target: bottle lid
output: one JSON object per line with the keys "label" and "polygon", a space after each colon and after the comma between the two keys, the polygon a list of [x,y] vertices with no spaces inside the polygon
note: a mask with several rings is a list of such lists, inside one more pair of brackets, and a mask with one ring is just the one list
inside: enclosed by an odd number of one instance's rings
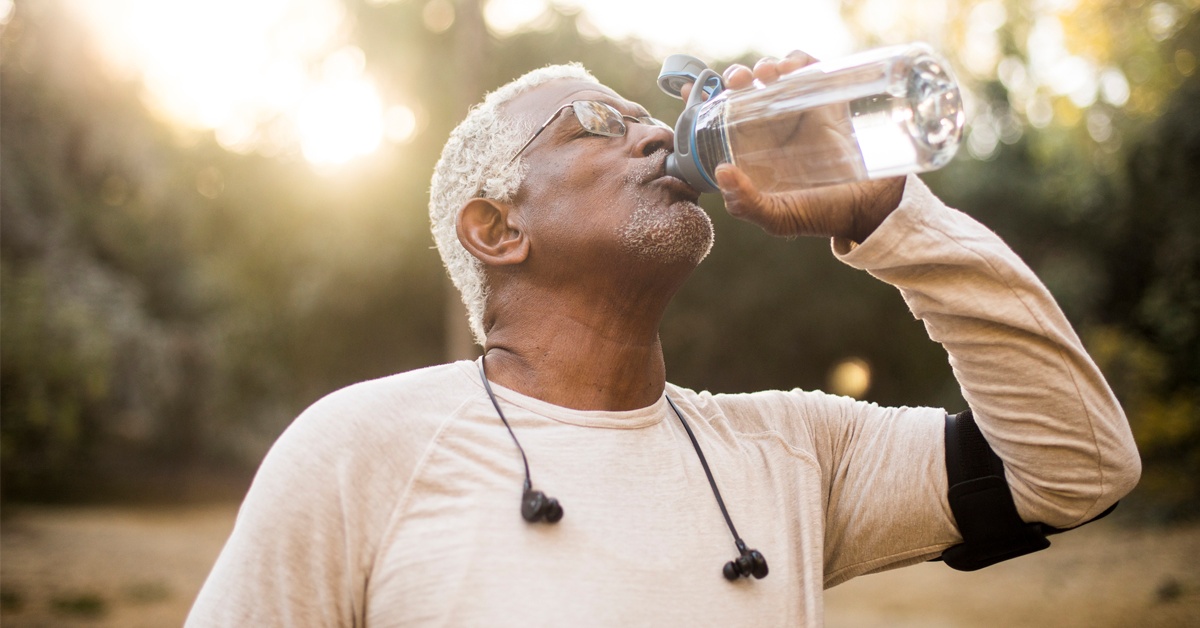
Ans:
{"label": "bottle lid", "polygon": [[[698,58],[683,54],[675,54],[667,57],[664,61],[658,79],[658,85],[665,93],[673,97],[682,99],[682,88],[686,85],[694,82],[699,75],[707,68],[706,64]],[[711,91],[707,87],[705,91]]]}

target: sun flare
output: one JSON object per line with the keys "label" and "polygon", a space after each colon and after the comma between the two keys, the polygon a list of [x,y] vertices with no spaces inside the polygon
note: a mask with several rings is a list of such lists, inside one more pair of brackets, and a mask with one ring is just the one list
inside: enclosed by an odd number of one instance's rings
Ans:
{"label": "sun flare", "polygon": [[257,152],[268,156],[299,154],[314,164],[335,165],[375,151],[384,137],[385,106],[365,69],[365,57],[360,49],[346,44],[345,9],[339,0],[73,0],[79,12],[93,28],[100,47],[116,71],[143,79],[146,104],[172,121],[191,128],[212,130],[219,145],[238,153]]}

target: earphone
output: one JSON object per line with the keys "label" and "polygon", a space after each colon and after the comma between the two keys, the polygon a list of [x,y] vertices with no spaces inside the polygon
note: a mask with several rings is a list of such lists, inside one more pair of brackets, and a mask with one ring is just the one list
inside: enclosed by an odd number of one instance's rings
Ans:
{"label": "earphone", "polygon": [[525,478],[521,503],[521,515],[528,523],[536,523],[542,520],[552,524],[558,522],[564,514],[561,506],[557,500],[547,496],[541,491],[533,489],[526,455],[501,409],[488,381],[482,356],[480,362],[481,377],[485,388],[496,410],[521,454],[525,472]]}
{"label": "earphone", "polygon": [[563,517],[563,510],[557,499],[545,495],[542,491],[532,490],[530,480],[526,479],[521,506],[521,512],[524,519],[531,523],[542,521],[553,524],[558,522]]}
{"label": "earphone", "polygon": [[[769,572],[767,561],[759,551],[748,548],[736,531],[699,444],[682,413],[668,395],[666,399],[685,429],[695,449],[723,516],[735,540],[735,546],[739,552],[739,557],[725,564],[722,573],[727,580],[734,581],[741,577],[765,578]],[[520,452],[525,472],[525,478],[521,503],[521,515],[529,524],[544,521],[551,524],[557,523],[564,515],[563,509],[557,499],[547,496],[541,491],[533,489],[526,455],[502,411],[492,390],[486,374],[484,357],[480,357],[479,368],[484,387],[499,416]]]}

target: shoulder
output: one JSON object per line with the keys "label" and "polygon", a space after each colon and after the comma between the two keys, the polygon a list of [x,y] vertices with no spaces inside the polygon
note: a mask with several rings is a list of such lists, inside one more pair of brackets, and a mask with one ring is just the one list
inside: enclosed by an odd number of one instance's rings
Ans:
{"label": "shoulder", "polygon": [[788,391],[768,390],[749,393],[715,394],[705,391],[698,392],[671,385],[667,392],[684,406],[710,421],[725,421],[733,432],[745,435],[777,433],[795,447],[825,437],[832,426],[847,424],[868,405],[850,398],[813,391],[795,389]]}
{"label": "shoulder", "polygon": [[329,394],[314,403],[298,416],[288,431],[314,432],[334,438],[361,437],[371,438],[397,430],[408,432],[426,423],[437,423],[449,416],[469,398],[482,389],[470,379],[462,362],[428,367],[351,385]]}
{"label": "shoulder", "polygon": [[422,369],[356,384],[331,393],[310,406],[286,429],[265,457],[242,505],[234,530],[192,611],[192,624],[221,625],[295,624],[295,617],[338,617],[342,625],[362,624],[353,614],[363,607],[366,578],[398,503],[426,451],[436,442],[437,431],[455,417],[458,409],[480,393],[481,385],[471,382],[471,363],[456,363]]}
{"label": "shoulder", "polygon": [[702,414],[721,414],[737,426],[748,430],[756,427],[760,431],[775,430],[780,421],[794,422],[798,421],[829,420],[838,416],[847,416],[854,413],[866,404],[847,397],[832,395],[819,391],[810,391],[795,389],[789,391],[769,390],[747,393],[711,393],[707,391],[696,392],[689,389],[671,385],[667,392],[686,401]]}
{"label": "shoulder", "polygon": [[457,409],[483,389],[469,377],[469,364],[460,362],[429,367],[355,384],[331,393],[314,403],[299,415],[277,440],[264,461],[264,469],[273,466],[302,466],[313,471],[332,466],[345,470],[350,467],[363,469],[412,465],[434,438],[440,427],[453,417]]}

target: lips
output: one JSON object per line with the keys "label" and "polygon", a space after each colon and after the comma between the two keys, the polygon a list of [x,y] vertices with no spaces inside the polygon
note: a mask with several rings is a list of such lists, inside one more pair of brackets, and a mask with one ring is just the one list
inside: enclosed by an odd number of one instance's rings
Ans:
{"label": "lips", "polygon": [[674,176],[664,174],[659,177],[652,180],[651,184],[663,187],[669,191],[674,196],[679,197],[692,202],[696,202],[701,194],[686,182]]}
{"label": "lips", "polygon": [[666,151],[662,151],[662,157],[657,160],[659,164],[640,182],[644,185],[650,184],[667,189],[673,197],[680,197],[694,203],[699,197],[700,193],[683,180],[666,173]]}

